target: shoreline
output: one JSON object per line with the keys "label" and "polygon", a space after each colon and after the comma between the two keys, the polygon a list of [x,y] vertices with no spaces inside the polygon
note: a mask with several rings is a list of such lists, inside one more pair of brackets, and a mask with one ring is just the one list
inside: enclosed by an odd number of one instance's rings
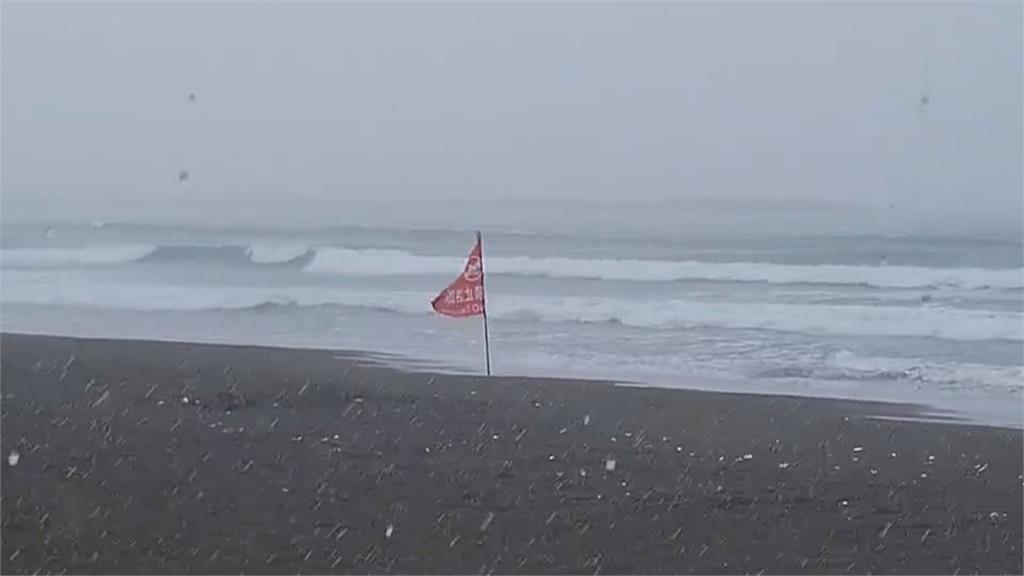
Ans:
{"label": "shoreline", "polygon": [[[757,380],[740,378],[677,376],[636,376],[609,377],[584,370],[549,373],[537,370],[523,369],[515,372],[497,374],[496,378],[585,382],[615,383],[638,388],[776,397],[858,403],[885,408],[882,415],[906,419],[1000,428],[1024,429],[1024,397],[1012,396],[996,410],[986,398],[978,404],[966,391],[953,392],[931,390],[918,397],[914,396],[921,391],[893,390],[882,385],[862,382],[855,388],[846,387],[829,390],[815,383]],[[146,335],[115,336],[106,334],[96,335],[92,332],[68,334],[45,330],[33,331],[19,330],[0,333],[15,336],[91,340],[111,342],[144,342],[203,345],[274,350],[316,351],[333,354],[343,359],[368,363],[384,368],[412,372],[426,372],[459,377],[484,377],[482,370],[393,352],[292,344],[287,342],[237,342],[230,338],[192,340],[176,337],[150,337]]]}
{"label": "shoreline", "polygon": [[913,406],[808,398],[618,386],[611,382],[443,374],[395,369],[346,352],[143,341],[78,339],[0,334],[2,359],[2,572],[238,572],[575,573],[782,572],[1021,573],[1024,532],[1021,429],[877,418],[913,415]]}

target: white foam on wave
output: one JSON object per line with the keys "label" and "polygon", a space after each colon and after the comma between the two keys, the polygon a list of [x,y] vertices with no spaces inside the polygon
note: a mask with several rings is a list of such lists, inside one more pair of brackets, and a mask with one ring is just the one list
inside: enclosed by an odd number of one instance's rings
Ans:
{"label": "white foam on wave", "polygon": [[[490,256],[485,259],[486,272],[494,274],[530,275],[557,278],[583,278],[636,281],[669,281],[692,280],[754,282],[777,284],[809,283],[818,284],[860,285],[895,288],[912,288],[950,286],[964,288],[1024,288],[1024,269],[934,268],[907,266],[800,265],[747,262],[657,261],[656,260],[545,258]],[[463,263],[460,257],[418,255],[398,250],[322,248],[305,270],[311,272],[359,276],[456,273]]]}
{"label": "white foam on wave", "polygon": [[761,282],[776,284],[806,283],[860,285],[902,288],[937,286],[1016,288],[1024,285],[1021,270],[970,269],[948,269],[902,266],[800,265],[745,262],[710,263],[697,261],[583,260],[560,258],[533,259],[520,257],[492,260],[489,271],[500,273],[506,270],[510,273],[544,275],[554,277],[573,277],[627,280],[695,280]]}
{"label": "white foam on wave", "polygon": [[[681,280],[753,282],[776,284],[812,284],[861,285],[885,288],[915,288],[936,287],[1014,289],[1024,288],[1024,269],[932,268],[905,266],[797,265],[750,262],[723,262],[548,258],[533,258],[522,256],[490,256],[485,261],[486,271],[493,274],[634,281],[677,281]],[[462,268],[464,258],[460,256],[430,256],[389,249],[353,249],[324,247],[316,250],[312,260],[304,269],[309,273],[360,276],[433,275],[455,274]],[[157,249],[151,245],[99,245],[80,248],[38,248],[4,249],[0,252],[0,261],[6,268],[52,268],[130,263],[143,258]],[[245,250],[251,261],[258,264],[282,263],[297,259],[311,250],[305,245],[252,245]]]}
{"label": "white foam on wave", "polygon": [[517,353],[515,360],[539,376],[575,371],[579,377],[607,378],[613,375],[638,381],[645,385],[655,383],[673,387],[674,376],[685,374],[735,383],[738,375],[755,383],[738,389],[745,391],[786,390],[774,387],[773,383],[782,381],[791,383],[789,391],[809,392],[808,386],[819,390],[850,391],[869,386],[876,390],[895,387],[908,394],[921,387],[934,391],[993,391],[1019,394],[1024,390],[1024,366],[945,362],[915,358],[859,356],[844,350],[824,358],[813,355],[795,354],[785,362],[789,365],[779,366],[779,348],[763,348],[744,355],[742,360],[730,356],[708,355],[692,349],[685,349],[673,354],[650,354],[634,350],[605,349],[583,353],[577,350],[550,349],[540,346]]}
{"label": "white foam on wave", "polygon": [[336,303],[336,294],[326,290],[295,289],[287,290],[247,287],[186,286],[180,285],[135,285],[100,282],[70,284],[62,280],[40,278],[30,283],[14,282],[11,273],[4,277],[3,302],[11,304],[65,305],[145,311],[178,311],[237,310],[272,304],[292,304],[308,306]]}
{"label": "white foam on wave", "polygon": [[305,287],[276,288],[245,286],[232,286],[161,284],[134,284],[104,281],[86,281],[58,272],[12,271],[3,276],[2,301],[7,304],[66,305],[144,311],[175,311],[240,310],[269,305],[319,306],[328,304],[374,308],[407,313],[419,313],[429,310],[429,299],[425,293],[399,292],[376,293],[364,292],[348,292],[327,288]]}
{"label": "white foam on wave", "polygon": [[319,249],[310,264],[305,267],[306,272],[358,276],[380,276],[458,273],[464,264],[464,258],[443,256],[422,256],[399,250],[385,249],[353,249],[327,247]]}
{"label": "white foam on wave", "polygon": [[289,262],[298,258],[309,252],[310,248],[300,245],[253,245],[248,247],[247,252],[251,261],[260,264],[273,264]]}
{"label": "white foam on wave", "polygon": [[543,321],[573,321],[618,323],[629,326],[659,328],[700,328],[759,329],[812,334],[869,336],[930,337],[958,340],[1022,339],[1024,316],[1018,313],[935,307],[796,304],[756,302],[704,302],[684,300],[650,301],[632,301],[576,297],[554,298],[514,297],[488,301],[496,317],[531,319]]}
{"label": "white foam on wave", "polygon": [[[544,322],[579,322],[606,323],[647,328],[670,329],[702,328],[759,329],[811,334],[873,336],[929,337],[956,340],[1024,340],[1024,314],[1011,311],[991,311],[928,306],[913,307],[752,302],[705,302],[686,300],[640,301],[604,298],[496,295],[488,302],[491,317]],[[180,310],[241,309],[270,304],[292,304],[302,306],[334,305],[380,309],[413,314],[429,314],[432,293],[417,291],[346,291],[323,287],[272,288],[165,285],[138,285],[75,280],[63,275],[23,271],[4,274],[2,298],[5,303],[73,305],[140,310]]]}
{"label": "white foam on wave", "polygon": [[71,266],[96,265],[111,265],[128,263],[141,259],[155,250],[155,246],[149,245],[97,245],[80,248],[25,248],[0,250],[0,265],[5,267],[28,268],[55,268]]}
{"label": "white foam on wave", "polygon": [[1024,388],[1024,365],[1010,365],[996,366],[992,365],[960,362],[940,362],[911,358],[860,356],[848,350],[841,350],[832,356],[830,364],[845,374],[869,378],[875,375],[888,376],[897,375],[907,380],[958,388],[966,386],[994,386],[1006,389],[1017,389]]}

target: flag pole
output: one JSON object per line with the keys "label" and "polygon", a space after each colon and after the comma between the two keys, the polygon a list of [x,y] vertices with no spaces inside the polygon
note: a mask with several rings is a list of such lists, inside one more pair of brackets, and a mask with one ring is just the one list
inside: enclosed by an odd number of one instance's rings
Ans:
{"label": "flag pole", "polygon": [[481,233],[477,230],[477,241],[480,248],[480,267],[481,277],[482,299],[482,310],[485,345],[486,371],[487,375],[491,376],[491,368],[489,346],[489,338],[486,299],[486,290],[483,259],[483,253]]}

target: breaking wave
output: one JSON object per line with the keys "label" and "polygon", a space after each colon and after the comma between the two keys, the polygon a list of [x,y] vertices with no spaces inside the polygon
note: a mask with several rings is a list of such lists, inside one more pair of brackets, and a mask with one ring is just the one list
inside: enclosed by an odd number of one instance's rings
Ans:
{"label": "breaking wave", "polygon": [[[535,258],[523,256],[490,256],[484,261],[489,274],[630,281],[706,281],[784,284],[856,285],[883,288],[923,288],[952,287],[966,289],[1024,289],[1024,269],[938,268],[907,266],[804,265],[755,262],[718,262],[617,259]],[[359,249],[266,244],[260,245],[188,246],[184,245],[114,245],[68,248],[3,249],[0,259],[4,267],[48,269],[71,267],[124,265],[136,262],[157,263],[215,263],[225,265],[250,265],[301,268],[309,273],[355,276],[448,275],[458,273],[464,262],[464,255],[448,256],[421,255],[394,249]]]}
{"label": "breaking wave", "polygon": [[83,248],[38,248],[6,249],[0,250],[0,262],[4,267],[27,268],[59,268],[63,267],[125,264],[142,259],[154,251],[157,247],[150,245],[102,245]]}
{"label": "breaking wave", "polygon": [[[674,281],[691,280],[801,284],[858,285],[888,288],[955,287],[973,289],[1018,289],[1024,286],[1024,272],[1020,269],[940,268],[903,266],[806,265],[790,265],[754,262],[720,262],[547,258],[491,256],[485,259],[486,271],[491,274],[636,281]],[[462,257],[416,255],[400,250],[323,248],[318,250],[306,270],[315,273],[363,276],[377,276],[419,274],[452,274],[462,267]]]}
{"label": "breaking wave", "polygon": [[[510,295],[495,299],[488,308],[492,318],[545,322],[604,323],[655,329],[713,328],[767,330],[808,334],[934,338],[954,340],[1024,340],[1024,315],[1015,311],[992,311],[956,308],[739,302],[714,302],[683,300],[643,301],[603,298]],[[26,273],[6,275],[3,297],[4,303],[83,306],[137,310],[199,311],[208,310],[272,310],[276,307],[339,307],[381,310],[409,314],[431,314],[429,303],[434,293],[415,291],[362,292],[320,287],[265,288],[57,282],[43,278],[21,277]]]}
{"label": "breaking wave", "polygon": [[224,245],[220,246],[150,245],[99,245],[80,248],[51,248],[3,249],[0,261],[5,268],[54,269],[70,267],[107,266],[130,264],[136,262],[159,263],[216,263],[228,265],[273,265],[301,267],[311,263],[315,254],[315,250],[302,246],[288,246],[260,245],[246,246]]}
{"label": "breaking wave", "polygon": [[840,350],[822,363],[794,364],[775,367],[756,372],[755,376],[761,378],[830,381],[904,382],[955,389],[974,387],[997,386],[1004,389],[1019,390],[1024,386],[1024,367],[1017,365],[998,366],[985,364],[954,362],[945,362],[915,358],[860,356],[846,350]]}
{"label": "breaking wave", "polygon": [[301,262],[304,264],[311,262],[314,256],[314,251],[306,246],[298,245],[252,245],[247,248],[247,253],[250,260],[255,263],[260,264],[271,264],[297,262]]}
{"label": "breaking wave", "polygon": [[279,246],[227,246],[159,246],[144,257],[143,261],[154,262],[219,263],[229,265],[276,265],[283,266],[290,265],[300,267],[308,264],[314,259],[315,251],[304,247]]}

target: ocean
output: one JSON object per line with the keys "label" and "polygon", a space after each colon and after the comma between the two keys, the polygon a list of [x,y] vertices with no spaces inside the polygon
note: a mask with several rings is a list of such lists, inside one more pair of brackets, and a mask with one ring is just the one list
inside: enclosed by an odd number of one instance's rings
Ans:
{"label": "ocean", "polygon": [[[495,374],[594,377],[630,384],[913,402],[932,405],[936,416],[958,415],[977,421],[1022,427],[1024,379],[1024,255],[1019,237],[750,234],[726,235],[555,233],[508,230],[483,230],[492,359]],[[459,273],[474,240],[473,230],[396,229],[350,226],[310,229],[181,227],[96,223],[79,225],[4,225],[2,235],[0,326],[4,331],[121,338],[142,338],[357,350],[371,353],[382,362],[459,372],[483,372],[483,334],[480,318],[452,319],[433,314],[429,301]]]}

